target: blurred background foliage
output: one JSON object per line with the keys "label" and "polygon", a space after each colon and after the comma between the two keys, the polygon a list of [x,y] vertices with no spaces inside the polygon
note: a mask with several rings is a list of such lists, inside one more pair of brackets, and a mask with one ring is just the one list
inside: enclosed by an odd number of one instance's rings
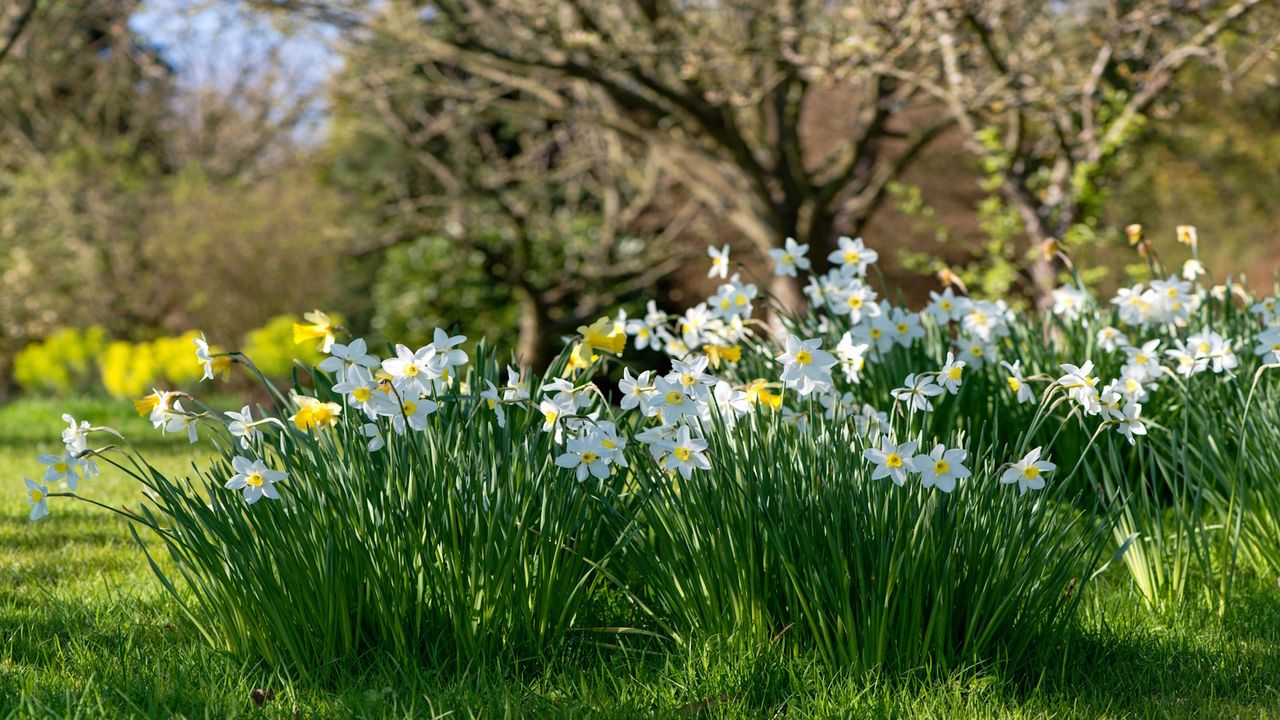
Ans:
{"label": "blurred background foliage", "polygon": [[[1280,101],[1275,8],[1264,2],[1196,2],[1196,12],[1170,13],[1177,2],[1014,3],[738,3],[726,8],[645,3],[496,2],[482,21],[458,4],[341,0],[0,0],[0,394],[15,390],[136,392],[155,383],[190,384],[188,331],[199,328],[218,346],[244,348],[272,373],[286,374],[294,353],[286,318],[314,308],[341,310],[351,330],[382,341],[424,342],[437,324],[495,340],[540,365],[576,327],[623,307],[636,314],[650,297],[676,312],[715,290],[705,276],[705,245],[730,243],[748,281],[771,284],[762,251],[790,233],[822,247],[840,233],[861,233],[881,251],[887,283],[919,302],[945,267],[976,292],[1032,303],[1063,270],[1037,260],[1039,243],[1053,238],[1091,268],[1088,281],[1110,290],[1143,264],[1128,246],[1122,228],[1140,222],[1171,269],[1182,263],[1173,227],[1195,223],[1212,277],[1245,271],[1253,285],[1269,288],[1280,265]],[[1009,95],[1005,54],[1021,58],[1020,97]]]}

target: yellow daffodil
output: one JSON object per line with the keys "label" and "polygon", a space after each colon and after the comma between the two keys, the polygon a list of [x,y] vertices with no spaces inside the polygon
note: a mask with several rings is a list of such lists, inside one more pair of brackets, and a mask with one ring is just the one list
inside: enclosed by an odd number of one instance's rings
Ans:
{"label": "yellow daffodil", "polygon": [[602,317],[590,326],[579,327],[578,331],[584,339],[583,345],[588,346],[584,354],[597,350],[603,350],[615,354],[619,354],[623,352],[626,342],[626,334],[618,328],[614,321],[606,317]]}
{"label": "yellow daffodil", "polygon": [[592,363],[599,359],[598,355],[593,353],[590,344],[585,342],[575,344],[570,353],[567,365],[562,376],[567,377],[574,374],[580,370],[590,367]]}
{"label": "yellow daffodil", "polygon": [[154,410],[158,407],[161,401],[161,397],[159,393],[153,391],[152,393],[133,401],[134,406],[136,411],[140,417],[149,417]]}
{"label": "yellow daffodil", "polygon": [[305,323],[293,323],[293,339],[296,345],[314,339],[318,339],[322,341],[320,350],[328,353],[335,339],[334,326],[327,314],[318,310],[304,314]]}
{"label": "yellow daffodil", "polygon": [[781,392],[775,393],[771,391],[771,388],[777,387],[778,383],[771,383],[763,379],[757,379],[748,384],[745,388],[748,401],[754,404],[764,404],[776,410],[780,407],[783,399]]}
{"label": "yellow daffodil", "polygon": [[308,431],[330,427],[337,423],[342,410],[341,406],[335,403],[321,401],[315,398],[295,394],[294,399],[298,406],[298,411],[288,419],[301,431]]}
{"label": "yellow daffodil", "polygon": [[1177,241],[1182,244],[1187,245],[1193,248],[1197,246],[1198,239],[1196,227],[1191,225],[1179,225],[1176,229]]}
{"label": "yellow daffodil", "polygon": [[728,346],[712,345],[708,344],[702,348],[709,359],[711,368],[718,368],[723,360],[732,363],[740,362],[741,356],[741,350],[739,346]]}

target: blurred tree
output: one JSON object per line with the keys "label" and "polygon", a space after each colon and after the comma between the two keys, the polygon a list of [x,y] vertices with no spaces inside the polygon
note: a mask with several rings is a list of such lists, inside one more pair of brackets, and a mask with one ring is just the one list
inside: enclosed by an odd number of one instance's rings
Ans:
{"label": "blurred tree", "polygon": [[[0,67],[0,282],[0,391],[7,382],[6,364],[17,349],[62,327],[105,326],[114,337],[145,338],[203,323],[230,343],[270,315],[324,305],[334,299],[336,264],[327,259],[339,238],[331,232],[338,200],[318,183],[314,167],[299,159],[293,134],[314,100],[314,93],[298,92],[271,40],[249,46],[219,45],[216,77],[179,76],[170,54],[151,44],[134,23],[141,4],[132,0],[72,0],[38,4]],[[228,299],[239,295],[233,312],[227,312]]]}
{"label": "blurred tree", "polygon": [[[838,233],[857,233],[885,198],[889,182],[952,122],[945,113],[919,111],[919,78],[941,74],[928,28],[930,3],[917,0],[832,3],[815,0],[698,1],[468,0],[371,2],[352,12],[352,1],[259,0],[256,5],[313,15],[346,11],[343,20],[397,41],[423,61],[453,69],[428,89],[434,96],[476,100],[476,77],[487,81],[478,87],[517,114],[595,126],[642,148],[720,217],[728,219],[763,254],[791,236],[812,246],[811,256],[821,268]],[[803,301],[797,281],[776,277],[772,290],[781,302],[792,307]]]}
{"label": "blurred tree", "polygon": [[985,208],[991,227],[1014,228],[1031,255],[1029,286],[1042,304],[1059,279],[1052,253],[1042,251],[1050,241],[1069,247],[1090,243],[1095,237],[1107,190],[1116,183],[1118,166],[1150,117],[1169,118],[1177,108],[1189,66],[1216,68],[1229,81],[1254,69],[1277,45],[1280,29],[1275,3],[1262,0],[1215,1],[1158,0],[1138,3],[1111,0],[1066,4],[1049,0],[969,0],[935,4],[932,23],[945,69],[945,82],[929,88],[947,106],[968,138],[970,148],[982,159],[992,201]]}
{"label": "blurred tree", "polygon": [[30,20],[31,16],[34,12],[37,0],[5,0],[0,5],[0,61],[1,63],[17,42]]}
{"label": "blurred tree", "polygon": [[[638,221],[662,186],[657,160],[649,149],[589,124],[521,112],[525,92],[429,59],[397,33],[379,32],[348,46],[345,69],[335,83],[331,179],[361,205],[358,254],[387,261],[376,277],[374,328],[398,338],[428,337],[431,326],[462,321],[468,331],[500,338],[514,328],[521,362],[545,366],[560,334],[569,334],[649,287],[684,261],[673,240],[700,211],[700,199],[689,200],[665,232],[653,237],[637,232]],[[584,104],[592,99],[563,97],[560,104]],[[571,87],[538,92],[572,93]]]}

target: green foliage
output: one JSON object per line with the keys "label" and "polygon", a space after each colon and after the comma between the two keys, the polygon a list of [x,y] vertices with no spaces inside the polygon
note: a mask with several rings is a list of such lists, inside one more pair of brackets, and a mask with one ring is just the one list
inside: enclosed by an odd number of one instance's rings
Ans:
{"label": "green foliage", "polygon": [[[473,246],[442,235],[426,235],[388,250],[378,270],[372,293],[373,315],[371,325],[379,335],[413,344],[429,343],[434,327],[447,327],[459,319],[465,319],[466,335],[487,337],[500,346],[513,347],[516,341],[519,306],[515,288],[507,284],[494,282],[484,254]],[[495,236],[477,240],[493,248],[503,242]],[[493,236],[502,231],[471,228],[472,234]]]}
{"label": "green foliage", "polygon": [[[423,661],[438,664],[556,653],[571,628],[580,626],[600,577],[597,571],[615,546],[611,487],[577,482],[554,468],[552,437],[538,430],[542,414],[513,408],[503,429],[489,413],[477,419],[478,399],[455,385],[449,394],[462,393],[469,402],[449,402],[429,418],[425,432],[388,436],[385,450],[367,453],[360,414],[350,412],[337,426],[310,436],[291,429],[256,442],[249,453],[287,471],[288,502],[251,505],[222,488],[241,449],[231,444],[191,484],[146,467],[136,477],[156,494],[156,508],[144,510],[144,524],[156,528],[188,592],[179,592],[166,572],[160,577],[211,643],[238,654],[256,655],[307,674],[321,673],[336,659],[354,660],[374,652],[410,666]],[[470,388],[482,387],[482,378],[500,382],[499,367],[483,359],[466,380]]]}
{"label": "green foliage", "polygon": [[899,487],[887,479],[874,480],[845,418],[797,432],[793,426],[759,419],[742,423],[738,432],[712,434],[712,452],[719,460],[708,473],[675,483],[658,470],[642,473],[645,498],[641,505],[646,527],[633,558],[641,565],[646,595],[677,638],[688,641],[713,637],[755,648],[782,636],[834,664],[856,670],[909,670],[926,666],[947,670],[998,660],[1020,664],[1059,641],[1080,597],[1082,579],[1090,577],[1108,541],[1096,516],[1059,503],[1069,486],[1060,483],[1045,497],[1032,500],[998,481],[1000,454],[989,443],[971,443],[974,475],[948,495],[919,486]]}

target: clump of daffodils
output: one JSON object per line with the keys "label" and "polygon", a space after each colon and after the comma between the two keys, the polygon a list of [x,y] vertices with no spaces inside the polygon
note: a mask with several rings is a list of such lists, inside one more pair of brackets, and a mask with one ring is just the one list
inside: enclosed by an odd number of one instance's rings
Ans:
{"label": "clump of daffodils", "polygon": [[[638,318],[622,312],[579,327],[566,352],[563,375],[540,384],[516,367],[507,367],[505,385],[486,378],[474,394],[460,380],[470,361],[463,336],[436,329],[430,343],[418,347],[396,344],[386,358],[373,354],[366,339],[345,337],[327,314],[315,310],[292,328],[296,343],[316,343],[327,356],[316,368],[327,384],[312,394],[281,395],[276,416],[246,405],[237,411],[213,412],[186,393],[156,389],[133,404],[162,433],[179,433],[196,443],[202,428],[226,435],[239,449],[224,487],[241,493],[247,503],[282,499],[290,478],[272,449],[272,436],[286,432],[308,441],[350,421],[373,454],[397,436],[421,432],[445,403],[472,403],[504,429],[512,412],[530,412],[557,446],[553,464],[581,483],[629,470],[635,448],[673,478],[689,480],[714,467],[712,433],[731,432],[744,417],[763,413],[802,432],[845,432],[869,466],[870,477],[904,485],[912,479],[946,494],[971,477],[970,455],[957,438],[927,436],[919,423],[961,394],[973,376],[988,373],[1000,397],[1012,406],[1037,404],[1048,413],[1061,405],[1134,443],[1152,427],[1142,410],[1168,383],[1207,374],[1229,379],[1243,363],[1236,350],[1247,342],[1198,323],[1205,300],[1244,292],[1237,288],[1203,289],[1204,269],[1196,258],[1182,273],[1123,288],[1107,302],[1098,301],[1081,283],[1055,289],[1051,313],[1064,326],[1086,326],[1092,357],[1066,359],[1049,367],[1021,353],[1012,336],[1016,316],[1005,302],[967,297],[960,282],[949,283],[917,312],[882,299],[866,279],[879,255],[859,238],[842,237],[828,257],[829,271],[809,274],[804,290],[812,313],[775,336],[756,317],[758,288],[734,271],[729,246],[708,248],[709,277],[722,281],[712,294],[680,314],[668,314],[651,300]],[[87,437],[109,431],[67,417],[63,452],[40,455],[42,481],[24,480],[33,520],[47,515],[49,496],[75,495],[82,481],[99,473]],[[918,357],[927,337],[941,338],[944,352],[905,375],[900,385],[873,393],[862,385],[870,370],[894,357]],[[1258,326],[1251,351],[1264,363],[1280,363],[1280,302],[1273,296],[1250,304]],[[634,371],[623,363],[614,398],[591,379],[598,368],[623,361],[628,345],[667,354],[669,369]],[[1039,446],[1007,467],[1000,479],[1024,493],[1042,488],[1053,467]],[[194,358],[206,381],[224,378],[239,364],[253,370],[250,358],[219,350],[201,334],[195,339]],[[810,269],[809,247],[790,238],[770,255],[775,275],[795,277]],[[1178,232],[1195,252],[1195,228]],[[1102,377],[1096,368],[1104,364],[1119,371]]]}

